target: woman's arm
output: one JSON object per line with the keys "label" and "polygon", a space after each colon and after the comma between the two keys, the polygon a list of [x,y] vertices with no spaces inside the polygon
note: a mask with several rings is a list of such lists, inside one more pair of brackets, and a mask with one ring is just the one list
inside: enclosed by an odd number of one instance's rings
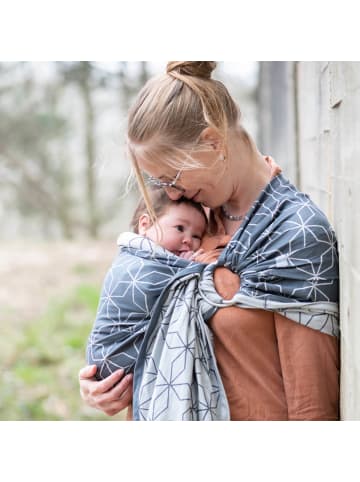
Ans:
{"label": "woman's arm", "polygon": [[113,416],[130,405],[132,398],[132,386],[133,374],[124,375],[124,370],[122,369],[116,371],[102,381],[96,381],[94,378],[96,371],[96,365],[88,365],[80,370],[79,375],[80,392],[81,396],[86,403],[92,407],[102,411],[109,416]]}

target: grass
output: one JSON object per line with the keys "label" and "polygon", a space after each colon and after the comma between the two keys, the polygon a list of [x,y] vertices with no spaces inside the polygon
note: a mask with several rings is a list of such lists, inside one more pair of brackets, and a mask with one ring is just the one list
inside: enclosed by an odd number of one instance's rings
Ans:
{"label": "grass", "polygon": [[122,420],[125,414],[120,414],[113,418],[108,417],[100,412],[85,405],[79,394],[78,375],[79,368],[85,365],[85,346],[96,312],[100,288],[89,284],[81,283],[63,298],[50,301],[44,315],[27,323],[19,329],[19,326],[6,326],[6,338],[0,343],[0,355],[3,368],[0,398],[0,420]]}

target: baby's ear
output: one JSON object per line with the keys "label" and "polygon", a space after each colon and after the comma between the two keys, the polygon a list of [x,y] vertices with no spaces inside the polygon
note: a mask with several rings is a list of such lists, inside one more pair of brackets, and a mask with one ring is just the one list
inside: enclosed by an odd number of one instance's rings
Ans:
{"label": "baby's ear", "polygon": [[138,224],[138,232],[141,236],[145,236],[146,235],[146,231],[151,227],[151,223],[150,216],[147,214],[145,213],[140,216]]}

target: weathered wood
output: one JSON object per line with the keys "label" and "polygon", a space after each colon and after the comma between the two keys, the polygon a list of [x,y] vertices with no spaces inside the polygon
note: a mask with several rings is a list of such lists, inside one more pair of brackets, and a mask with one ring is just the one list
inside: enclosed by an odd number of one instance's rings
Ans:
{"label": "weathered wood", "polygon": [[[341,418],[348,420],[360,420],[360,325],[358,321],[360,317],[360,252],[360,162],[360,62],[265,62],[261,65],[259,95],[260,102],[259,132],[263,133],[263,148],[284,166],[285,174],[313,199],[328,215],[336,230],[339,243],[341,286],[340,292],[341,306]],[[287,151],[289,157],[284,161]]]}

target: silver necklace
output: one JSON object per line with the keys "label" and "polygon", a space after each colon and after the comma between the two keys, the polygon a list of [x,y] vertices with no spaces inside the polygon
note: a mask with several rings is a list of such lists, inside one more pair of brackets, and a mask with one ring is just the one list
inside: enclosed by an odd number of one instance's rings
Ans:
{"label": "silver necklace", "polygon": [[232,221],[239,221],[243,219],[244,217],[244,215],[232,215],[227,212],[225,207],[223,204],[221,207],[221,210],[223,214],[225,217],[226,218]]}

